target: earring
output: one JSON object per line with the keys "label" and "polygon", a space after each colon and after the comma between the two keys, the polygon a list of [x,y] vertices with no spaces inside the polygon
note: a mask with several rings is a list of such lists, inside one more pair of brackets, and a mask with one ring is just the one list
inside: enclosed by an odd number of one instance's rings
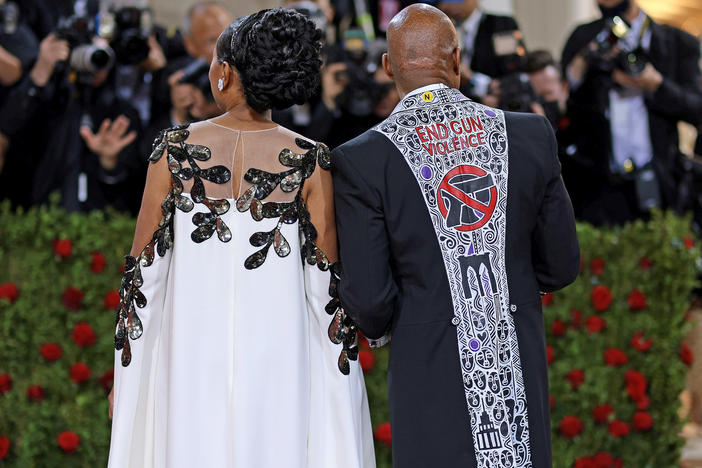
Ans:
{"label": "earring", "polygon": [[224,86],[223,80],[221,77],[218,81],[218,89],[220,92],[222,91]]}

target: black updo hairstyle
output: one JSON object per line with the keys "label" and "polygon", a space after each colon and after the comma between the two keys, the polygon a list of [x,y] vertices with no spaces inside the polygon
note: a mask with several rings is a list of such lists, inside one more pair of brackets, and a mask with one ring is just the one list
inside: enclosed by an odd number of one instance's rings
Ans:
{"label": "black updo hairstyle", "polygon": [[314,23],[302,14],[290,9],[276,8],[261,11],[237,20],[224,31],[218,40],[216,49],[218,60],[227,62],[235,68],[239,75],[245,98],[249,106],[261,113],[269,109],[285,109],[294,104],[303,104],[318,91],[321,62],[322,32],[316,28]]}

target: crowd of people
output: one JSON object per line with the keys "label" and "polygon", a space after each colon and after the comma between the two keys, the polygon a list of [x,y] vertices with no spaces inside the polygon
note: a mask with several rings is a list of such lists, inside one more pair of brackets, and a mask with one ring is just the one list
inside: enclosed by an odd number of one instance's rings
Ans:
{"label": "crowd of people", "polygon": [[[87,211],[109,207],[136,214],[140,206],[151,143],[161,129],[218,115],[209,87],[208,71],[217,37],[234,20],[223,2],[199,2],[190,8],[180,29],[161,28],[149,9],[133,7],[102,9],[98,0],[26,0],[0,2],[0,198],[24,207],[46,203],[51,192],[60,192],[62,205],[69,211]],[[681,30],[655,22],[632,0],[596,0],[602,18],[574,29],[559,58],[544,50],[528,51],[515,18],[484,13],[476,0],[433,0],[455,23],[462,49],[461,92],[479,102],[511,111],[538,113],[548,118],[556,134],[564,179],[578,218],[602,226],[646,217],[653,207],[695,212],[702,226],[702,164],[683,155],[679,149],[678,122],[702,126],[702,84],[699,41]],[[390,17],[412,1],[399,0],[284,1],[284,5],[310,16],[325,34],[324,61],[318,92],[308,103],[273,111],[273,120],[306,136],[334,148],[387,118],[399,101],[399,95],[380,63],[387,46],[382,38]],[[697,153],[702,155],[702,138],[698,140]]]}

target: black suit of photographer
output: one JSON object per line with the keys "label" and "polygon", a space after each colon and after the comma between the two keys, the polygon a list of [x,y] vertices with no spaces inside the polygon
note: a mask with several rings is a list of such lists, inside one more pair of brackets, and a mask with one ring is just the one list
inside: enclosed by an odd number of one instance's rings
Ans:
{"label": "black suit of photographer", "polygon": [[482,18],[475,37],[473,50],[473,54],[470,67],[473,72],[481,73],[494,78],[498,78],[505,72],[500,69],[500,64],[493,43],[493,36],[498,33],[514,31],[519,29],[517,22],[511,17],[488,14],[483,14]]}
{"label": "black suit of photographer", "polygon": [[[695,38],[675,28],[661,25],[651,21],[650,26],[651,38],[648,59],[653,67],[663,76],[663,81],[654,93],[644,91],[644,100],[648,112],[650,136],[653,154],[652,163],[661,193],[663,207],[677,207],[686,201],[679,200],[677,186],[680,175],[677,123],[682,120],[697,124],[702,116],[702,93],[700,89],[699,44]],[[571,93],[569,108],[573,127],[576,133],[576,144],[581,157],[589,162],[589,167],[583,168],[582,176],[588,179],[589,191],[584,202],[582,217],[587,221],[597,224],[619,223],[645,216],[639,209],[634,181],[628,180],[617,180],[611,176],[609,167],[613,152],[610,122],[608,118],[609,92],[615,85],[610,74],[589,67],[581,85]],[[605,26],[605,19],[599,20],[577,27],[568,40],[563,52],[562,63],[565,69],[582,52]]]}

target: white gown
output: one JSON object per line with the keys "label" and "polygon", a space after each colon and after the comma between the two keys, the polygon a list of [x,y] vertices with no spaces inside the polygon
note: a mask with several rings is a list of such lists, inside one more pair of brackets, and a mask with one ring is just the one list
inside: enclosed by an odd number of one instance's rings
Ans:
{"label": "white gown", "polygon": [[[355,329],[346,319],[342,310],[331,305],[331,315],[324,309],[330,301],[330,269],[321,270],[328,265],[320,247],[336,248],[329,172],[314,166],[328,164],[328,150],[322,145],[312,145],[282,127],[250,132],[235,131],[209,121],[166,132],[156,141],[134,244],[147,247],[127,269],[121,290],[123,300],[117,329],[115,367],[114,406],[109,467],[364,468],[375,467],[371,425],[362,371],[356,358]],[[309,215],[319,235],[315,245]],[[262,249],[268,251],[264,261],[254,254]],[[302,260],[300,250],[319,265]],[[284,147],[293,150],[279,157]],[[307,200],[301,188],[307,183]]]}

